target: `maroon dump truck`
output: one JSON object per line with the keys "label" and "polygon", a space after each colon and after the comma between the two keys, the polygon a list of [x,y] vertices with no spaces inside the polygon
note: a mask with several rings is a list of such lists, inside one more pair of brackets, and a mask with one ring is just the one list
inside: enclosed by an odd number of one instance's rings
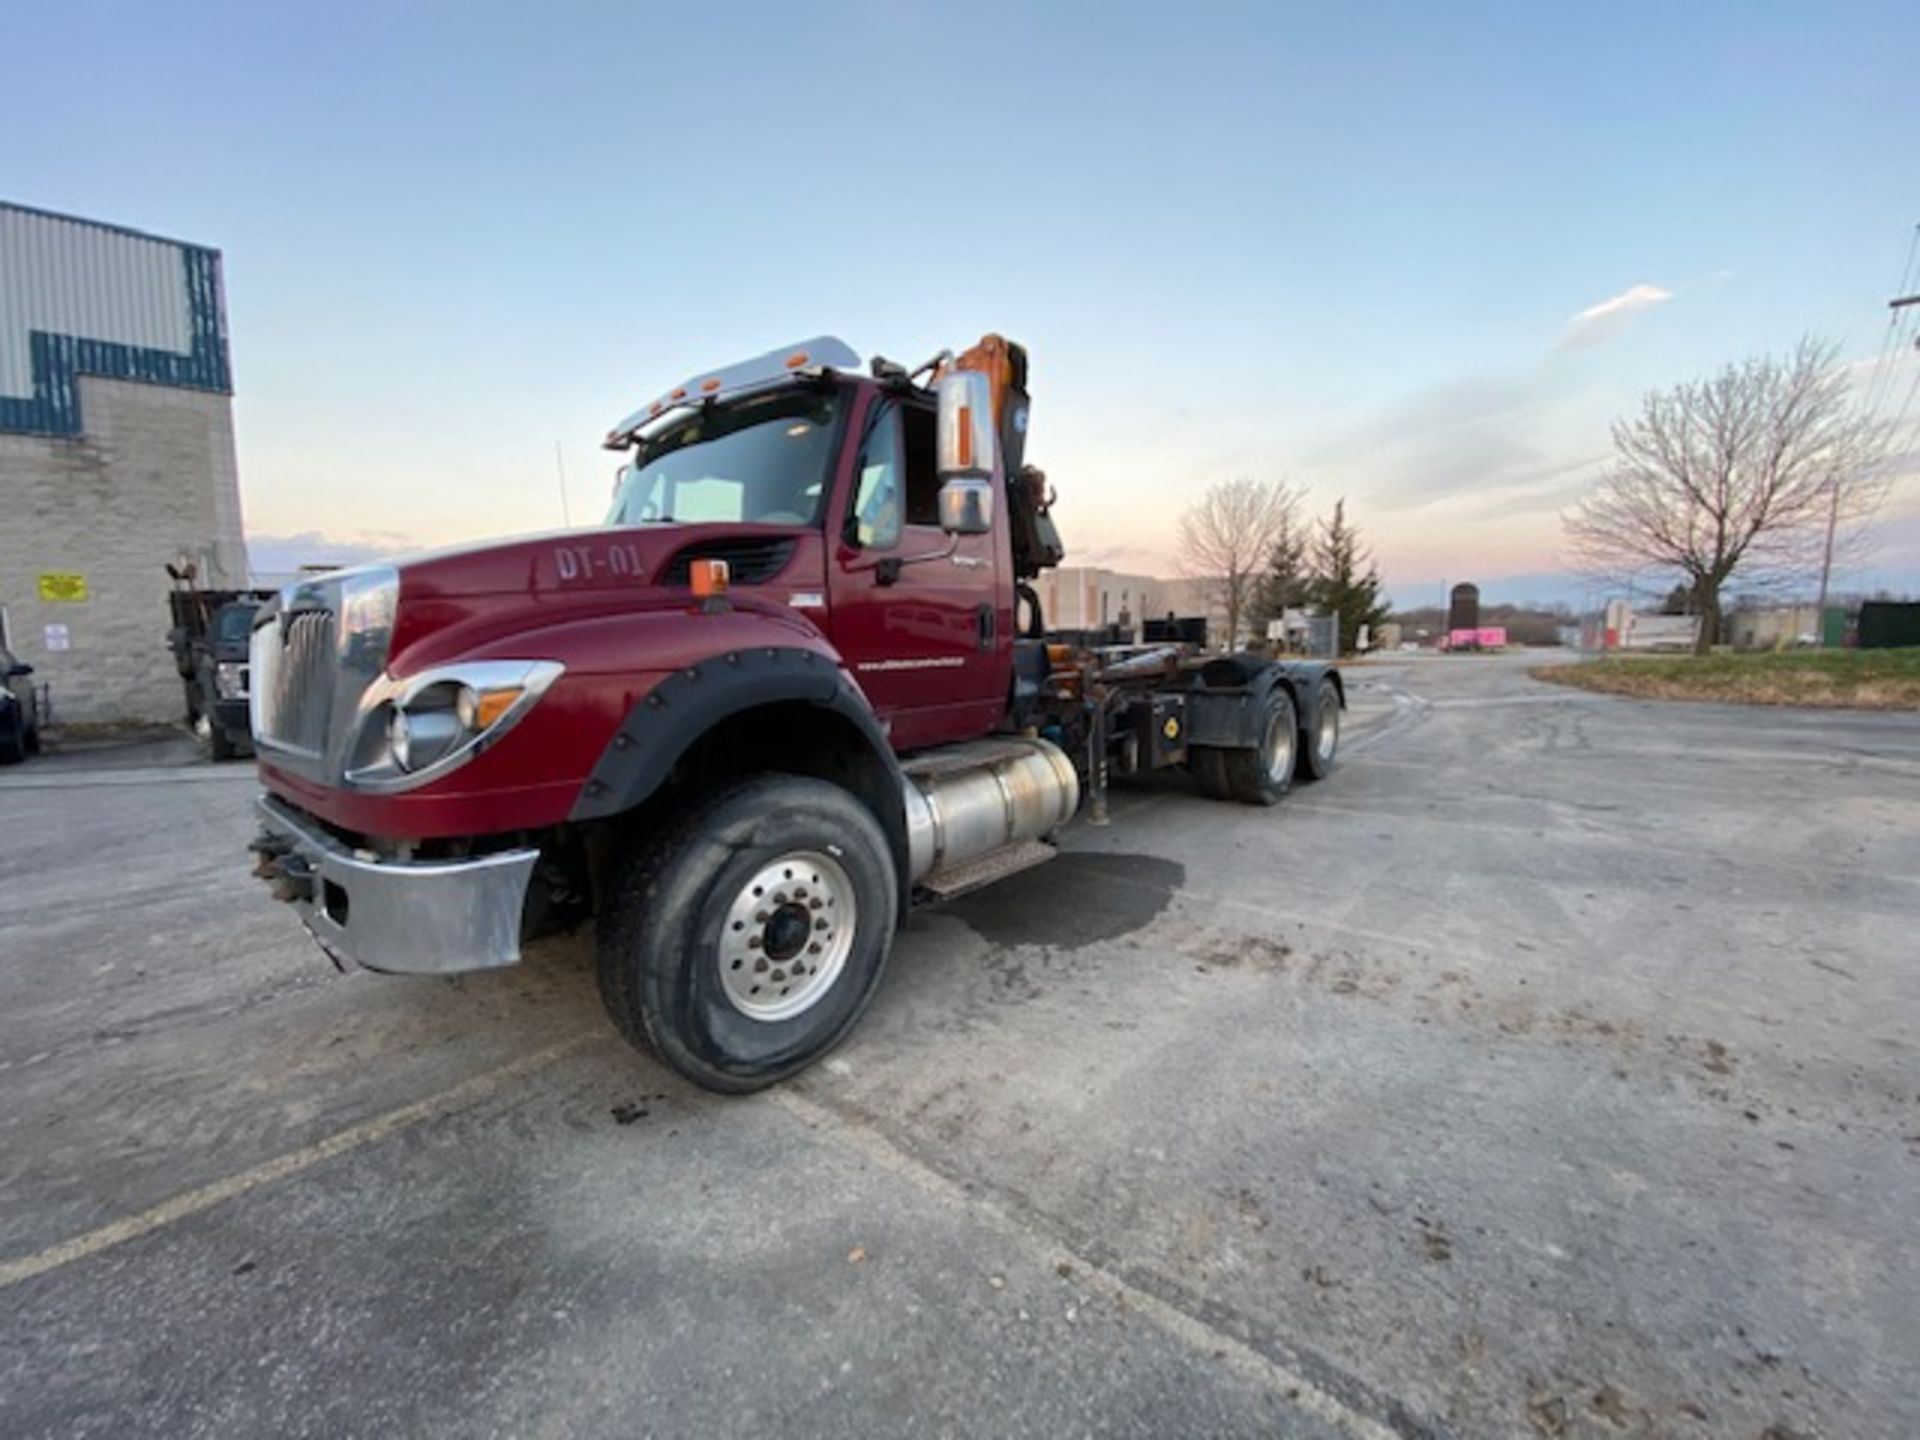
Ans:
{"label": "maroon dump truck", "polygon": [[606,444],[627,453],[605,527],[510,541],[304,580],[261,609],[251,641],[252,722],[263,788],[255,867],[337,962],[383,972],[445,974],[514,964],[531,935],[592,920],[601,996],[619,1030],[700,1085],[727,1092],[767,1086],[819,1058],[849,1032],[873,994],[908,908],[959,894],[1052,858],[1056,833],[1083,812],[1102,822],[1109,776],[1180,767],[1212,798],[1267,805],[1333,766],[1345,694],[1334,667],[1174,644],[1089,646],[1049,635],[1031,579],[1063,558],[1043,475],[1023,462],[1028,406],[1025,351],[992,335],[960,358],[944,354],[912,373],[825,337],[691,379],[616,425]]}

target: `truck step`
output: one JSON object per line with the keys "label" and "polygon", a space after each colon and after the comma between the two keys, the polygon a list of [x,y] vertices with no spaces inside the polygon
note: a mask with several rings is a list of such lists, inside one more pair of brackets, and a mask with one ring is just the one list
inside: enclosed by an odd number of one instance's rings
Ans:
{"label": "truck step", "polygon": [[1030,747],[1017,738],[997,739],[989,737],[980,740],[956,743],[904,758],[901,762],[901,770],[910,777],[927,778],[990,766],[1004,760],[1021,758],[1031,753]]}
{"label": "truck step", "polygon": [[940,900],[950,899],[1054,859],[1058,852],[1055,846],[1039,840],[1028,840],[994,850],[955,867],[930,873],[919,882],[919,887]]}

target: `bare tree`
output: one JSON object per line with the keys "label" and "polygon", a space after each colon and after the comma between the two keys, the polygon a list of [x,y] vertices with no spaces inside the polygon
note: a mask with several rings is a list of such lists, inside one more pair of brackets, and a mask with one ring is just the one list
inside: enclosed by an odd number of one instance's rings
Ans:
{"label": "bare tree", "polygon": [[1227,621],[1226,646],[1230,649],[1238,643],[1242,618],[1247,613],[1257,585],[1280,537],[1299,527],[1300,492],[1283,483],[1272,484],[1243,477],[1215,484],[1181,516],[1179,532],[1179,557],[1185,573],[1209,586]]}
{"label": "bare tree", "polygon": [[1592,493],[1562,518],[1570,547],[1580,567],[1594,574],[1616,575],[1652,569],[1683,577],[1700,620],[1695,652],[1704,654],[1719,638],[1722,589],[1733,576],[1755,583],[1808,572],[1832,523],[1846,527],[1866,518],[1885,493],[1884,432],[1850,405],[1845,375],[1834,366],[1836,347],[1808,338],[1787,357],[1760,357],[1727,367],[1716,376],[1647,395],[1638,416],[1612,425],[1615,459]]}

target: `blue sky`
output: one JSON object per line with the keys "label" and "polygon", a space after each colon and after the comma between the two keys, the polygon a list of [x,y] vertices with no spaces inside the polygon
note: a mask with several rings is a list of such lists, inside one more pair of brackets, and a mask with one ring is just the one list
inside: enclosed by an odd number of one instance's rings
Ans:
{"label": "blue sky", "polygon": [[[1920,208],[1919,6],[1900,4],[1206,6],[851,4],[689,6],[106,6],[69,2],[10,15],[0,75],[16,125],[0,173],[6,197],[218,245],[225,252],[244,497],[251,532],[307,550],[443,542],[556,525],[555,439],[562,442],[575,522],[598,517],[615,460],[595,445],[610,419],[687,374],[822,331],[909,362],[999,328],[1034,352],[1034,459],[1050,470],[1073,560],[1168,572],[1175,516],[1207,482],[1246,473],[1305,485],[1318,509],[1344,494],[1403,603],[1446,578],[1490,581],[1489,594],[1558,590],[1559,512],[1607,453],[1606,423],[1644,392],[1815,331],[1870,361]],[[1920,495],[1910,482],[1895,499],[1863,580],[1920,586]]]}

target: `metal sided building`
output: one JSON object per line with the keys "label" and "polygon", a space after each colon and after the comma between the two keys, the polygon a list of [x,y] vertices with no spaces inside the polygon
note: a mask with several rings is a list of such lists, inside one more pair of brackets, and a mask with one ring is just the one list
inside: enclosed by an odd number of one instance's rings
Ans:
{"label": "metal sided building", "polygon": [[55,718],[64,722],[169,720],[182,716],[181,689],[167,646],[169,565],[192,564],[207,588],[241,588],[247,580],[231,409],[231,375],[218,251],[0,201],[0,618],[6,644],[48,686]]}

